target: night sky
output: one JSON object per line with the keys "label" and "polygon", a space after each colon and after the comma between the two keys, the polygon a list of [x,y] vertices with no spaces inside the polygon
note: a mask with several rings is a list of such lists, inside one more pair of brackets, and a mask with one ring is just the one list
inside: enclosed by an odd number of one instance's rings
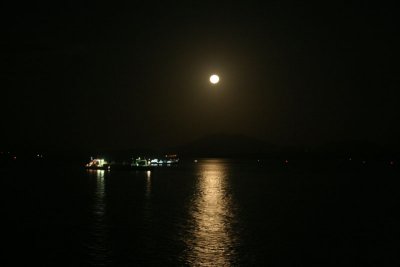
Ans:
{"label": "night sky", "polygon": [[[210,134],[222,133],[248,135],[277,145],[315,145],[353,140],[366,141],[386,145],[398,145],[400,114],[398,94],[399,86],[399,35],[398,10],[382,1],[374,4],[331,1],[308,4],[286,1],[242,2],[238,4],[227,2],[186,1],[182,4],[164,1],[121,4],[109,3],[86,4],[82,2],[62,4],[58,2],[25,4],[15,3],[2,4],[1,73],[1,134],[0,147],[62,149],[119,149],[139,147],[161,147],[183,144]],[[219,74],[222,81],[217,85],[210,85],[208,78],[213,73]]]}

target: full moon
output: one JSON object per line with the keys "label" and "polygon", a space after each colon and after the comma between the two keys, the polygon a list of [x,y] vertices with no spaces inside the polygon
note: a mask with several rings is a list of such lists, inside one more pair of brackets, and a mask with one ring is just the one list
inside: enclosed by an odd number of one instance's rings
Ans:
{"label": "full moon", "polygon": [[217,84],[219,81],[219,76],[215,74],[214,74],[210,76],[210,79],[209,79],[212,84]]}

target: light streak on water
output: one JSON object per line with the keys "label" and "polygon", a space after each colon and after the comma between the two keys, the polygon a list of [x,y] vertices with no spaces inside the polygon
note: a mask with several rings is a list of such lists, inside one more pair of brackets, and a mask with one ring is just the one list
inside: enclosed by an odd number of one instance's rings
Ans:
{"label": "light streak on water", "polygon": [[108,237],[106,218],[106,202],[105,171],[103,170],[89,170],[90,174],[95,176],[96,180],[96,186],[94,194],[94,202],[93,207],[92,222],[90,230],[90,238],[88,246],[90,259],[90,264],[94,266],[108,266],[109,258],[109,250],[107,246],[107,235]]}
{"label": "light streak on water", "polygon": [[193,199],[190,211],[194,226],[186,242],[188,248],[186,261],[191,266],[231,266],[235,253],[235,240],[232,231],[232,223],[235,219],[231,198],[227,185],[228,173],[226,168],[220,161],[208,161],[200,165],[197,190]]}

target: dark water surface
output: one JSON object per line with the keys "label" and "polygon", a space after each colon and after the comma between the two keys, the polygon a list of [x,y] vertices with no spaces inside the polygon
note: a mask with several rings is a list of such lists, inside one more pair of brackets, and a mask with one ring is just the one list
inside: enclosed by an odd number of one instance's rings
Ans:
{"label": "dark water surface", "polygon": [[397,187],[398,171],[385,165],[370,167],[351,168],[320,162],[300,162],[285,165],[278,162],[237,161],[218,159],[204,159],[196,163],[189,161],[175,167],[163,168],[152,171],[88,171],[78,166],[39,167],[0,169],[3,212],[3,241],[4,251],[3,266],[26,264],[42,266],[338,266],[350,263],[365,266],[399,266],[400,260],[398,254],[399,232]]}

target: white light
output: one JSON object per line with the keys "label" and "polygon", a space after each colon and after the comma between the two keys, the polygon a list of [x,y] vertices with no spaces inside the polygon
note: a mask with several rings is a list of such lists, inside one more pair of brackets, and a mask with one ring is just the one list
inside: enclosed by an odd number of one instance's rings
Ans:
{"label": "white light", "polygon": [[219,81],[219,76],[215,74],[214,74],[210,76],[210,82],[213,84],[217,84]]}

